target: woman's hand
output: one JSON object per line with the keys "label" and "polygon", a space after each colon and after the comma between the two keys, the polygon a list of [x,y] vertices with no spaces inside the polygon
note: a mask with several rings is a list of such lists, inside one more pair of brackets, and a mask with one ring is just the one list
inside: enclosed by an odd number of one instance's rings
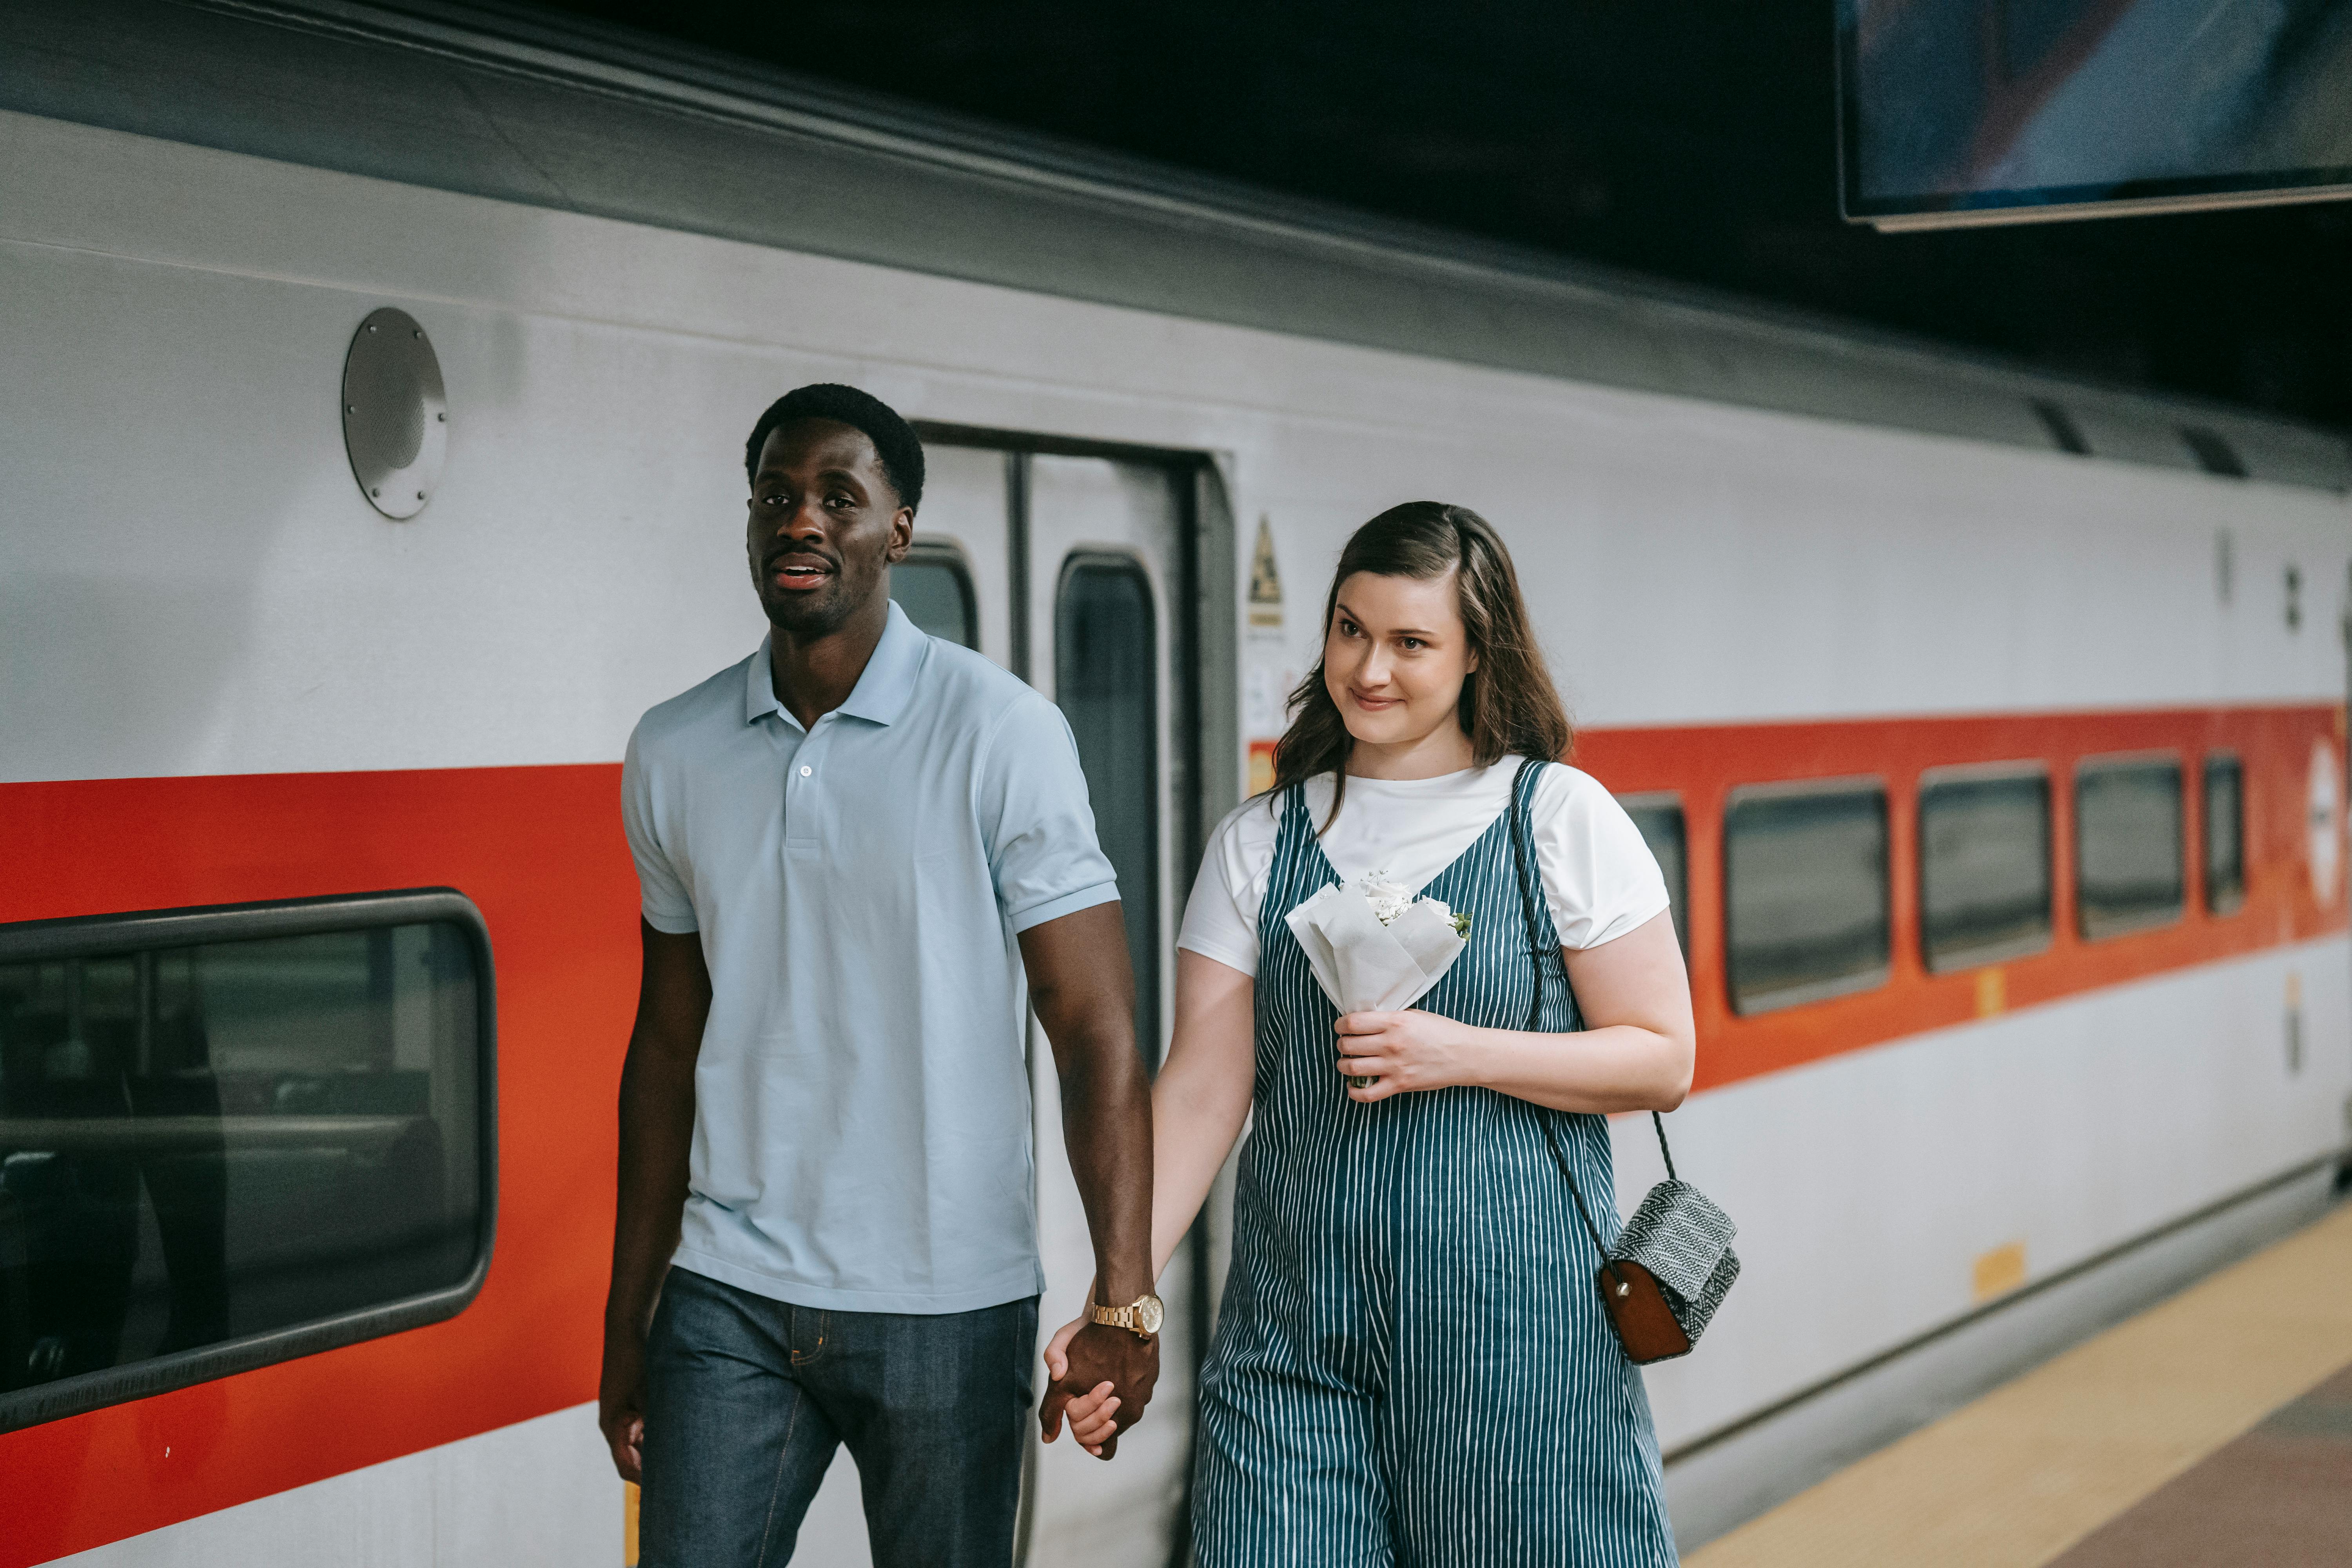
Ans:
{"label": "woman's hand", "polygon": [[1345,1077],[1374,1079],[1369,1087],[1348,1086],[1349,1097],[1360,1102],[1375,1102],[1397,1093],[1433,1089],[1474,1083],[1479,1031],[1444,1016],[1416,1010],[1353,1013],[1338,1019],[1338,1071]]}
{"label": "woman's hand", "polygon": [[[1064,1408],[1072,1438],[1092,1455],[1102,1458],[1106,1443],[1117,1431],[1114,1416],[1121,1403],[1111,1382],[1104,1381],[1082,1395],[1070,1399]],[[1049,1384],[1068,1375],[1068,1344],[1092,1320],[1085,1313],[1057,1331],[1044,1352]],[[1049,1444],[1056,1440],[1061,1427],[1060,1420],[1048,1416],[1042,1440]]]}

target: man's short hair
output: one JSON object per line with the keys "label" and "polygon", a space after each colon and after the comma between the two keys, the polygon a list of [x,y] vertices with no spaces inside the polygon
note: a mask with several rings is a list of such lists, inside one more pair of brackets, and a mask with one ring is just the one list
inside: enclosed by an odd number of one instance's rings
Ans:
{"label": "man's short hair", "polygon": [[854,426],[866,436],[875,447],[884,475],[902,504],[911,510],[919,506],[925,477],[924,455],[919,438],[905,420],[884,403],[858,388],[842,384],[810,384],[790,392],[770,405],[754,426],[745,449],[746,479],[755,479],[763,445],[772,430],[791,421],[803,418],[828,420]]}

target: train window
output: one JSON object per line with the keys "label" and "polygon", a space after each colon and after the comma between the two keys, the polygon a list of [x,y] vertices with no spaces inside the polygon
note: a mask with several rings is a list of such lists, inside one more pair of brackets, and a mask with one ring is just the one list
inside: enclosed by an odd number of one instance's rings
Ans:
{"label": "train window", "polygon": [[890,595],[918,626],[933,636],[975,649],[980,646],[976,595],[968,567],[955,547],[940,542],[919,542],[890,571]]}
{"label": "train window", "polygon": [[1889,961],[1886,796],[1884,785],[1876,780],[1841,780],[1748,787],[1735,791],[1724,823],[1727,972],[1732,1005],[1741,1014],[1753,1014],[1869,988],[1885,980]]}
{"label": "train window", "polygon": [[2140,758],[2086,761],[2077,771],[2075,782],[2077,898],[2081,934],[2095,940],[2168,922],[2180,916],[2183,900],[2183,785],[2178,760]]}
{"label": "train window", "polygon": [[2242,771],[2238,757],[2219,753],[2208,756],[2204,764],[2205,884],[2208,910],[2225,915],[2242,907],[2244,896]]}
{"label": "train window", "polygon": [[2014,957],[2046,947],[2051,936],[2050,786],[2046,771],[2038,765],[1931,770],[1923,776],[1919,798],[1921,935],[1924,963],[1937,973]]}
{"label": "train window", "polygon": [[493,1184],[490,968],[481,917],[460,894],[433,891],[0,926],[0,1431],[449,1316],[468,1300],[488,1262]]}
{"label": "train window", "polygon": [[1057,595],[1055,638],[1055,695],[1076,739],[1102,847],[1117,875],[1136,984],[1137,1041],[1147,1060],[1157,1066],[1160,1036],[1160,1011],[1158,694],[1153,603],[1149,582],[1139,563],[1125,556],[1075,553],[1065,565]]}
{"label": "train window", "polygon": [[1686,898],[1686,842],[1685,816],[1679,798],[1669,792],[1622,796],[1619,801],[1634,823],[1663,872],[1671,901],[1671,914],[1679,942],[1687,956],[1688,947]]}

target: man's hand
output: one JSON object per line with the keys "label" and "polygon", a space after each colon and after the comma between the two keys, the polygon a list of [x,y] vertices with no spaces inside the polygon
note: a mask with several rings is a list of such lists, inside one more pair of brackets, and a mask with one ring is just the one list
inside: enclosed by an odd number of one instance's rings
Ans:
{"label": "man's hand", "polygon": [[1102,1458],[1104,1444],[1116,1433],[1115,1415],[1119,1404],[1113,1383],[1106,1381],[1074,1397],[1065,1396],[1056,1412],[1051,1384],[1065,1378],[1068,1372],[1068,1346],[1076,1334],[1090,1324],[1090,1316],[1083,1315],[1057,1330],[1044,1352],[1049,1384],[1047,1400],[1039,1409],[1044,1443],[1056,1441],[1061,1419],[1066,1419],[1072,1439],[1092,1455]]}
{"label": "man's hand", "polygon": [[1057,1334],[1046,1352],[1049,1385],[1039,1413],[1044,1441],[1055,1440],[1066,1412],[1074,1439],[1099,1458],[1115,1457],[1118,1434],[1136,1424],[1151,1398],[1159,1371],[1160,1339],[1143,1340],[1128,1330],[1082,1320]]}
{"label": "man's hand", "polygon": [[607,1330],[599,1394],[599,1424],[621,1479],[635,1484],[642,1484],[644,1346],[642,1339]]}
{"label": "man's hand", "polygon": [[599,1422],[622,1479],[641,1481],[646,1337],[679,1233],[695,1116],[694,1073],[712,989],[697,933],[664,934],[641,921],[643,968],[638,1010],[623,1070],[619,1105],[619,1153],[614,1249],[599,1392]]}

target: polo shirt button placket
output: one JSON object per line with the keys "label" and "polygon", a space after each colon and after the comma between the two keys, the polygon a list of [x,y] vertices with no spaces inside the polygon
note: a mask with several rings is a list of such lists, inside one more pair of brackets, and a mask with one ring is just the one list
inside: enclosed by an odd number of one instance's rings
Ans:
{"label": "polo shirt button placket", "polygon": [[805,733],[794,760],[788,764],[786,782],[787,821],[785,837],[787,843],[808,840],[813,835],[793,831],[793,817],[810,810],[810,804],[799,800],[803,784],[814,788],[814,763],[803,760],[823,740],[835,715],[828,713],[820,716]]}

